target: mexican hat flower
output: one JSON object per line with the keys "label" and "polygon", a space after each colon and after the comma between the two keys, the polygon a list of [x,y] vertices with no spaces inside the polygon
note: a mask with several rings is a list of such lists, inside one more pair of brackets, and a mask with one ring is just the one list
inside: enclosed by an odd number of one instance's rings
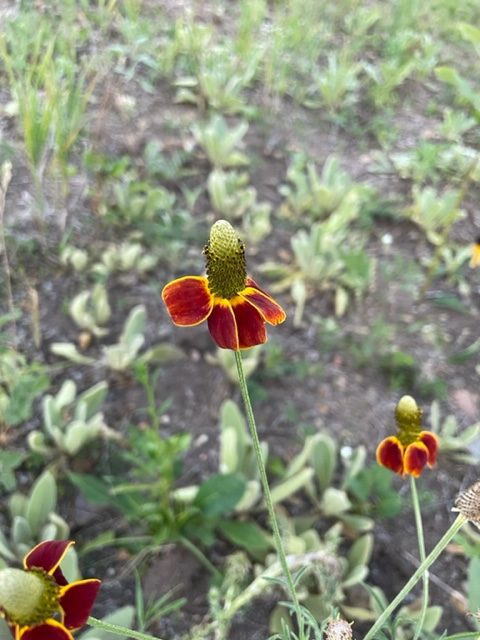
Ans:
{"label": "mexican hat flower", "polygon": [[418,478],[427,464],[430,468],[435,464],[439,443],[438,436],[428,431],[422,430],[421,423],[422,411],[411,396],[403,396],[397,405],[395,412],[395,416],[398,429],[396,436],[388,436],[377,446],[376,457],[378,463],[401,475],[407,474]]}
{"label": "mexican hat flower", "polygon": [[478,237],[475,242],[472,246],[472,250],[470,262],[470,267],[473,268],[480,266],[480,237]]}
{"label": "mexican hat flower", "polygon": [[276,325],[285,321],[286,314],[277,302],[257,285],[246,273],[245,247],[229,222],[220,219],[212,226],[209,241],[204,249],[206,260],[206,277],[189,275],[181,277],[167,284],[162,291],[162,297],[173,323],[179,326],[195,326],[207,320],[209,330],[214,340],[219,347],[236,351],[264,343],[267,339],[265,324]]}
{"label": "mexican hat flower", "polygon": [[72,631],[82,627],[86,623],[101,582],[96,579],[87,579],[68,583],[59,566],[68,549],[75,543],[71,541],[44,541],[33,548],[25,557],[23,561],[24,569],[8,568],[0,570],[0,615],[5,619],[11,630],[15,640],[73,640]]}

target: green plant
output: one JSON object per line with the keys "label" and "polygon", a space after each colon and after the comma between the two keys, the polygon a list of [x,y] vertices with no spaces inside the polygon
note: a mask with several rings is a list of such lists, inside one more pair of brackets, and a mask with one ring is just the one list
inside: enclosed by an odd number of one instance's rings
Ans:
{"label": "green plant", "polygon": [[71,150],[81,131],[86,109],[97,78],[92,71],[92,62],[85,57],[79,60],[76,53],[77,47],[81,46],[82,34],[72,21],[67,35],[62,29],[57,29],[54,20],[33,10],[20,12],[17,17],[7,23],[0,44],[0,54],[14,99],[18,106],[19,119],[25,148],[39,200],[43,205],[43,175],[48,165],[58,171],[63,181],[64,197],[67,193],[70,170],[69,161]]}
{"label": "green plant", "polygon": [[[246,422],[237,405],[232,400],[225,400],[220,409],[220,445],[219,468],[221,474],[237,474],[245,481],[245,490],[234,510],[239,513],[251,511],[261,498],[261,486],[259,473],[256,464],[252,440],[248,433]],[[300,465],[295,471],[287,472],[284,477],[272,487],[272,499],[275,504],[287,499],[306,485],[313,475],[313,470]],[[260,442],[264,463],[268,465],[268,445]],[[230,532],[235,528],[230,524]]]}
{"label": "green plant", "polygon": [[440,133],[448,140],[460,144],[462,141],[463,135],[471,129],[475,124],[475,119],[470,117],[464,112],[457,109],[446,108],[443,113],[443,121],[440,128]]}
{"label": "green plant", "polygon": [[107,290],[103,284],[98,283],[93,286],[91,290],[86,290],[78,294],[69,304],[69,313],[71,317],[80,329],[87,331],[98,337],[108,334],[108,329],[102,326],[107,323],[111,316],[111,309],[109,303]]}
{"label": "green plant", "polygon": [[133,172],[132,178],[126,181],[124,177],[111,185],[106,198],[99,207],[99,213],[113,224],[122,226],[129,225],[139,226],[159,220],[164,212],[171,212],[177,197],[170,191],[162,187],[156,187],[145,181],[139,181]]}
{"label": "green plant", "polygon": [[[453,88],[456,99],[459,103],[466,106],[470,111],[475,120],[480,121],[480,93],[472,83],[461,75],[458,70],[450,66],[440,66],[435,69],[437,78]],[[472,45],[478,56],[480,56],[480,29],[471,24],[459,23],[456,26],[461,37]]]}
{"label": "green plant", "polygon": [[438,181],[439,177],[439,170],[442,160],[442,153],[446,147],[445,145],[436,144],[426,141],[422,141],[412,150],[401,152],[393,153],[389,156],[392,163],[402,179],[412,179],[416,184],[421,184],[428,180],[434,183]]}
{"label": "green plant", "polygon": [[247,156],[237,149],[244,137],[248,129],[248,124],[245,122],[240,122],[235,128],[230,129],[224,119],[221,115],[214,115],[210,120],[202,125],[196,124],[192,126],[192,132],[197,142],[202,148],[213,166],[218,169],[245,165],[249,162]]}
{"label": "green plant", "polygon": [[446,190],[441,196],[433,187],[426,187],[422,189],[414,186],[413,193],[414,202],[406,211],[407,215],[422,229],[431,243],[435,245],[443,244],[443,239],[445,234],[451,227],[456,222],[464,218],[465,214],[459,207],[459,193],[454,190]]}
{"label": "green plant", "polygon": [[104,280],[117,271],[127,273],[135,272],[141,275],[153,269],[158,261],[158,257],[146,252],[143,246],[138,242],[132,242],[128,241],[117,245],[112,244],[106,247],[102,253],[100,261],[92,265],[91,272]]}
{"label": "green plant", "polygon": [[257,193],[255,188],[249,186],[248,174],[234,171],[226,172],[218,168],[210,173],[207,184],[210,201],[217,212],[225,216],[230,221],[240,218],[246,239],[254,244],[262,240],[271,231],[270,215],[272,206],[268,203],[257,203]]}
{"label": "green plant", "polygon": [[[107,626],[108,629],[95,627],[92,629],[83,632],[78,636],[79,640],[127,640],[131,634],[127,633],[133,624],[135,615],[135,608],[129,604],[114,611],[101,619],[101,622]],[[114,635],[108,628],[108,625],[119,625],[126,628],[124,636],[117,631]],[[92,619],[90,616],[89,620],[89,624],[92,624]]]}
{"label": "green plant", "polygon": [[[8,507],[10,522],[10,534],[0,530],[0,567],[6,566],[6,562],[21,562],[28,551],[41,541],[50,539],[57,540],[68,539],[70,531],[68,524],[55,511],[57,503],[57,487],[54,476],[48,471],[44,471],[36,480],[27,496],[20,493],[13,493],[10,497]],[[72,579],[78,576],[77,556],[72,551],[66,558],[68,564],[62,565],[66,576]]]}
{"label": "green plant", "polygon": [[28,364],[26,358],[15,350],[0,345],[0,429],[16,426],[32,417],[33,403],[36,397],[48,388],[50,384],[45,368],[38,363]]}
{"label": "green plant", "polygon": [[[234,383],[237,382],[235,361],[234,354],[229,350],[218,348],[214,356],[208,352],[206,355],[206,361],[210,364],[220,366],[230,381]],[[242,358],[244,366],[246,378],[249,378],[254,372],[260,364],[260,349],[253,347],[242,354]]]}
{"label": "green plant", "polygon": [[88,263],[89,259],[87,251],[78,248],[70,245],[67,245],[62,248],[60,255],[60,261],[64,266],[73,268],[76,272],[80,272],[84,271]]}
{"label": "green plant", "polygon": [[14,472],[25,460],[26,456],[23,452],[7,450],[0,450],[0,484],[6,492],[13,491],[16,487],[16,480]]}
{"label": "green plant", "polygon": [[468,464],[476,464],[479,456],[474,454],[469,445],[473,443],[477,439],[480,432],[480,422],[476,422],[463,429],[461,429],[455,416],[451,414],[445,417],[442,414],[439,402],[436,400],[432,402],[430,410],[430,422],[432,430],[439,435],[441,446],[440,451],[454,460]]}
{"label": "green plant", "polygon": [[373,103],[377,109],[383,109],[388,106],[393,105],[397,102],[398,98],[396,91],[414,71],[415,67],[415,62],[411,59],[404,62],[394,58],[391,58],[380,62],[376,65],[369,63],[363,63],[363,69],[371,82],[368,89],[369,94]]}
{"label": "green plant", "polygon": [[308,89],[308,96],[304,101],[305,106],[312,108],[319,108],[325,106],[333,114],[342,109],[355,100],[357,91],[359,84],[358,76],[361,70],[360,65],[344,57],[339,56],[336,52],[328,55],[327,60],[327,65],[322,67],[315,67],[312,71],[312,81]]}
{"label": "green plant", "polygon": [[137,358],[145,340],[144,333],[147,316],[145,306],[139,305],[130,311],[129,315],[125,322],[122,332],[116,344],[103,347],[103,355],[106,365],[113,370],[122,371],[130,368]]}
{"label": "green plant", "polygon": [[266,263],[263,268],[264,272],[280,280],[276,286],[276,290],[281,290],[289,287],[296,306],[293,323],[298,327],[301,323],[307,298],[319,291],[333,291],[335,298],[335,311],[337,315],[343,315],[348,307],[352,292],[358,299],[369,285],[373,263],[362,248],[362,238],[360,234],[352,232],[351,224],[359,214],[360,203],[358,197],[352,190],[342,201],[341,205],[324,221],[314,223],[308,231],[302,229],[295,234],[291,241],[294,258],[294,265],[278,265],[274,263]]}
{"label": "green plant", "polygon": [[28,436],[28,443],[31,450],[43,456],[50,457],[58,453],[74,456],[88,443],[100,437],[118,437],[116,433],[107,427],[104,421],[103,413],[99,411],[108,391],[108,385],[104,380],[77,396],[77,388],[73,381],[67,380],[62,385],[56,396],[46,395],[43,401],[43,432],[35,430],[30,432]]}
{"label": "green plant", "polygon": [[[322,537],[299,518],[290,518],[282,510],[279,514],[290,570],[298,576],[296,582],[305,615],[314,620],[309,623],[314,628],[340,607],[347,616],[355,614],[356,619],[372,620],[374,616],[373,610],[366,608],[349,608],[348,603],[348,590],[363,582],[368,572],[368,563],[372,552],[373,538],[369,533],[356,540],[345,555],[340,550],[342,538],[339,526],[332,527]],[[274,591],[285,591],[284,581],[280,579],[281,569],[273,554],[263,555],[263,559],[255,564],[255,569],[244,554],[237,552],[228,557],[222,583],[209,589],[210,615],[200,628],[202,633],[215,632],[215,637],[221,640],[228,638],[234,615],[245,607],[251,606],[256,599]],[[276,605],[270,617],[270,632],[279,633],[284,625],[292,629],[288,603],[281,602]],[[254,577],[249,582],[249,576],[253,573]]]}
{"label": "green plant", "polygon": [[249,111],[244,95],[244,90],[250,85],[259,62],[259,53],[254,51],[242,60],[235,55],[228,44],[223,43],[205,51],[198,58],[194,76],[183,76],[176,79],[175,84],[178,89],[176,96],[176,102],[182,102],[192,103],[202,107],[207,106],[229,114],[245,113]]}
{"label": "green plant", "polygon": [[353,187],[352,183],[347,173],[341,169],[338,158],[332,155],[327,158],[324,164],[321,175],[318,174],[314,163],[308,160],[307,156],[302,153],[295,153],[287,171],[287,178],[290,184],[282,185],[279,190],[286,200],[282,207],[282,212],[298,219],[305,214],[315,219],[326,217],[338,208],[344,198],[349,194]]}

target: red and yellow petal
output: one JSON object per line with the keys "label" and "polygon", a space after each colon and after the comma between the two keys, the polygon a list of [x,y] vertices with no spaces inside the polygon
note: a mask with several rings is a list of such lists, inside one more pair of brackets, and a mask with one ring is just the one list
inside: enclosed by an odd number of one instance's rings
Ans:
{"label": "red and yellow petal", "polygon": [[240,349],[239,337],[234,313],[230,301],[219,298],[215,298],[214,306],[208,318],[208,328],[215,342],[220,348],[229,349],[237,351]]}
{"label": "red and yellow petal", "polygon": [[34,567],[41,568],[51,575],[54,575],[61,561],[69,549],[74,543],[73,541],[63,541],[51,540],[42,542],[37,545],[24,557],[23,564],[25,569],[30,569]]}
{"label": "red and yellow petal", "polygon": [[235,318],[240,349],[246,349],[266,342],[267,336],[264,319],[258,310],[248,302],[240,296],[238,296],[230,301]]}
{"label": "red and yellow petal", "polygon": [[439,440],[437,436],[433,433],[428,431],[422,431],[419,436],[420,441],[425,445],[428,451],[428,456],[427,463],[429,467],[435,466],[437,454],[439,446]]}
{"label": "red and yellow petal", "polygon": [[59,603],[63,611],[63,623],[67,629],[77,629],[85,625],[92,609],[100,584],[100,580],[96,579],[87,579],[85,580],[77,581],[70,584],[63,588],[60,593]]}
{"label": "red and yellow petal", "polygon": [[48,619],[42,624],[31,627],[25,627],[19,630],[18,635],[15,640],[73,640],[73,636],[64,626],[64,625],[53,619]]}
{"label": "red and yellow petal", "polygon": [[265,322],[267,322],[272,325],[277,325],[283,322],[286,317],[286,313],[278,303],[270,296],[261,290],[256,286],[248,286],[238,294],[239,296],[248,301],[260,314]]}
{"label": "red and yellow petal", "polygon": [[472,246],[472,250],[470,262],[470,267],[473,268],[480,266],[480,239],[478,239]]}
{"label": "red and yellow petal", "polygon": [[415,477],[419,477],[428,461],[429,455],[429,451],[424,443],[419,441],[416,441],[407,446],[404,456],[404,472]]}
{"label": "red and yellow petal", "polygon": [[195,276],[184,276],[169,283],[163,288],[162,297],[167,309],[173,323],[179,326],[196,326],[208,318],[212,310],[214,299],[208,287],[208,282],[205,277]]}
{"label": "red and yellow petal", "polygon": [[378,446],[376,452],[376,458],[378,463],[383,466],[400,475],[404,473],[404,450],[403,446],[395,436],[391,436],[384,439]]}

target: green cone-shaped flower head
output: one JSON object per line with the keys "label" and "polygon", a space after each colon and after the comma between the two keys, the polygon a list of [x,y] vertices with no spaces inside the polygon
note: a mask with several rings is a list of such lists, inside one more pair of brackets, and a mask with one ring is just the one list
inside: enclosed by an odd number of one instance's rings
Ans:
{"label": "green cone-shaped flower head", "polygon": [[228,221],[218,220],[211,228],[209,241],[203,250],[206,257],[206,267],[209,289],[213,295],[229,300],[235,297],[245,286],[247,276],[246,272],[245,251],[244,244]]}
{"label": "green cone-shaped flower head", "polygon": [[9,623],[21,626],[33,626],[53,616],[59,609],[58,599],[59,587],[53,577],[41,569],[26,571],[14,568],[7,568],[0,571],[0,607]]}

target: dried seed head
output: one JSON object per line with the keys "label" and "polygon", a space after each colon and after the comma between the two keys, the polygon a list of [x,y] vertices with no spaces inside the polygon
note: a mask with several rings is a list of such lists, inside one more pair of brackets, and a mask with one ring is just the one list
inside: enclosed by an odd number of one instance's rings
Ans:
{"label": "dried seed head", "polygon": [[466,518],[478,527],[480,528],[480,481],[475,483],[457,497],[454,510],[459,512]]}
{"label": "dried seed head", "polygon": [[353,640],[353,636],[352,631],[351,624],[341,619],[336,619],[330,621],[327,627],[325,637],[326,640]]}

